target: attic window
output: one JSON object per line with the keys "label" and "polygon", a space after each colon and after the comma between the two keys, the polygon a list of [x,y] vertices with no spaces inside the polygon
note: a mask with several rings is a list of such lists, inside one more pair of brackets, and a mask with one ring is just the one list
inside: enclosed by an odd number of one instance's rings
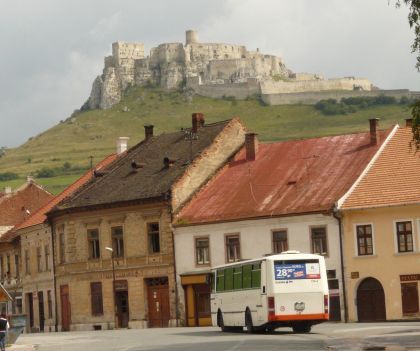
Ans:
{"label": "attic window", "polygon": [[175,160],[173,160],[167,157],[164,157],[163,161],[165,169],[166,168],[170,168],[175,162]]}
{"label": "attic window", "polygon": [[294,185],[298,182],[295,180],[289,180],[287,183],[287,185]]}
{"label": "attic window", "polygon": [[134,170],[136,170],[140,168],[142,168],[146,165],[143,163],[139,163],[134,160],[132,160],[131,163],[131,168]]}

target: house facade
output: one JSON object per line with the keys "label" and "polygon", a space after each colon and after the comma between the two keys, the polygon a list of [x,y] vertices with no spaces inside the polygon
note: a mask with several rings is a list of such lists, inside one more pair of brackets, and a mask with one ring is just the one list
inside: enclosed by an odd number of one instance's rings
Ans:
{"label": "house facade", "polygon": [[[336,210],[336,203],[351,187],[387,139],[391,131],[379,131],[376,119],[370,123],[370,132],[259,145],[255,135],[249,133],[244,148],[175,216],[174,227],[176,266],[180,295],[180,301],[184,303],[182,314],[188,326],[210,325],[210,267],[288,250],[316,253],[326,256],[330,293],[330,320],[345,320],[344,291],[340,235],[341,219]],[[184,255],[188,251],[195,255]]]}
{"label": "house facade", "polygon": [[116,161],[102,171],[95,172],[95,177],[77,192],[55,207],[48,215],[52,228],[53,247],[55,262],[55,287],[57,299],[57,312],[58,330],[88,330],[121,327],[137,328],[175,326],[179,320],[178,302],[179,298],[175,280],[173,236],[171,223],[174,214],[244,143],[245,128],[238,119],[206,125],[202,114],[193,114],[192,127],[183,131],[154,136],[152,126],[145,126],[145,139]]}
{"label": "house facade", "polygon": [[410,120],[407,127],[397,129],[389,142],[375,161],[353,189],[340,202],[339,207],[343,217],[344,251],[349,312],[349,321],[373,321],[418,319],[420,315],[419,304],[420,258],[420,191],[418,185],[418,176],[420,172],[420,161],[418,152],[411,146],[412,136]]}

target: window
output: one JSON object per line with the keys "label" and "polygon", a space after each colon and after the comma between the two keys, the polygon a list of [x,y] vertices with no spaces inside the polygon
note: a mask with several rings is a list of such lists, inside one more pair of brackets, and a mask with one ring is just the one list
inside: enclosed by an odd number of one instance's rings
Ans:
{"label": "window", "polygon": [[370,225],[358,225],[356,226],[357,238],[357,244],[358,254],[359,256],[368,255],[373,255],[373,247],[372,230],[372,226]]}
{"label": "window", "polygon": [[234,267],[230,267],[218,269],[216,273],[216,292],[235,290],[239,290],[257,288],[261,288],[261,265],[260,261],[255,263],[247,264]]}
{"label": "window", "polygon": [[59,235],[59,247],[60,263],[65,263],[65,237],[64,232],[61,232]]}
{"label": "window", "polygon": [[23,310],[22,303],[22,298],[20,297],[16,297],[15,302],[15,313],[18,314],[22,314]]}
{"label": "window", "polygon": [[243,285],[242,278],[242,266],[238,267],[235,267],[234,269],[233,282],[234,288],[235,290],[240,289],[242,289],[242,283]]}
{"label": "window", "polygon": [[398,252],[412,252],[413,250],[413,242],[412,229],[412,225],[411,221],[406,221],[402,222],[397,222],[396,224],[397,234],[397,238]]}
{"label": "window", "polygon": [[42,260],[41,247],[37,247],[36,251],[37,255],[37,268],[38,272],[41,272],[42,270]]}
{"label": "window", "polygon": [[419,311],[419,298],[418,291],[417,282],[414,282],[410,283],[401,283],[402,306],[403,314],[409,314],[418,313]]}
{"label": "window", "polygon": [[20,276],[20,264],[19,255],[17,254],[15,254],[15,264],[16,274],[16,278],[19,278]]}
{"label": "window", "polygon": [[196,238],[195,240],[196,254],[196,264],[199,265],[205,265],[210,263],[209,254],[209,238]]}
{"label": "window", "polygon": [[52,319],[52,301],[51,290],[48,290],[47,293],[48,312],[48,318],[51,319]]}
{"label": "window", "polygon": [[148,223],[147,226],[149,248],[149,253],[158,253],[160,252],[160,248],[159,227],[159,223]]}
{"label": "window", "polygon": [[240,252],[240,246],[239,235],[227,235],[226,238],[226,258],[227,262],[234,262],[239,261],[241,257]]}
{"label": "window", "polygon": [[48,244],[44,246],[45,258],[45,270],[48,271],[50,270],[49,262],[50,258],[50,251],[49,246]]}
{"label": "window", "polygon": [[10,279],[11,275],[11,265],[10,256],[11,255],[7,254],[6,259],[7,266],[7,270],[6,275],[7,273],[7,279]]}
{"label": "window", "polygon": [[100,282],[91,282],[91,301],[92,315],[102,315],[103,313],[103,309],[102,288],[102,283]]}
{"label": "window", "polygon": [[274,253],[280,253],[288,250],[287,234],[287,230],[277,230],[272,232],[273,250]]}
{"label": "window", "polygon": [[327,245],[327,241],[326,228],[324,227],[314,227],[310,229],[312,230],[311,231],[312,253],[323,255],[327,255],[328,254]]}
{"label": "window", "polygon": [[91,259],[99,259],[100,257],[100,248],[99,237],[99,233],[98,229],[89,229],[87,233],[88,233],[88,237],[89,257]]}
{"label": "window", "polygon": [[30,261],[29,250],[25,250],[25,272],[28,276],[30,273]]}
{"label": "window", "polygon": [[122,226],[117,226],[119,227],[112,227],[111,230],[112,245],[113,249],[114,257],[124,257],[124,247],[123,234],[123,230]]}

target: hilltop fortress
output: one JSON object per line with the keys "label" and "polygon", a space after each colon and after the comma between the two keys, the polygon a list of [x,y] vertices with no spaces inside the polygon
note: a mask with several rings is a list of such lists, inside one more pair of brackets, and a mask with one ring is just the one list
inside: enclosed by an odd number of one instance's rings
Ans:
{"label": "hilltop fortress", "polygon": [[295,73],[288,69],[280,57],[260,53],[258,49],[254,51],[248,51],[245,46],[219,43],[199,43],[197,32],[188,29],[185,43],[165,43],[151,49],[149,56],[145,57],[144,43],[136,43],[116,42],[112,44],[112,55],[105,57],[103,73],[95,79],[87,104],[90,109],[100,108],[107,109],[119,102],[123,91],[130,86],[156,85],[164,89],[173,89],[184,87],[193,91],[197,94],[217,98],[228,96],[243,99],[257,94],[268,104],[313,103],[325,98],[339,98],[344,96],[377,95],[384,92],[388,95],[407,95],[407,91],[383,91],[373,87],[369,79],[350,77],[334,79],[324,79],[321,75],[306,73]]}

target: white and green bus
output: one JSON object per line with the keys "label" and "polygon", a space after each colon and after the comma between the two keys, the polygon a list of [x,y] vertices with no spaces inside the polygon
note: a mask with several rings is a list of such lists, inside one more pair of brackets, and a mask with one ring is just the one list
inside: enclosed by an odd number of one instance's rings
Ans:
{"label": "white and green bus", "polygon": [[327,277],[324,256],[300,253],[296,251],[288,251],[283,253],[256,259],[243,261],[216,267],[211,271],[213,272],[211,302],[212,324],[220,327],[224,331],[239,331],[245,327],[247,332],[251,333],[255,331],[271,331],[279,327],[291,327],[295,333],[309,333],[313,325],[329,320],[329,301]]}

